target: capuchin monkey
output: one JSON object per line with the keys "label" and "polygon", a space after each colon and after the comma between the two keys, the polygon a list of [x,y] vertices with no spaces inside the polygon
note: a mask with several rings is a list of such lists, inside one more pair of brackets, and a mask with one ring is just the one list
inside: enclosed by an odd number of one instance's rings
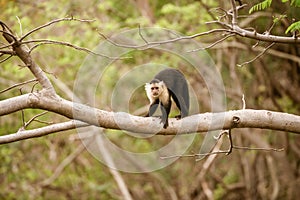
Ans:
{"label": "capuchin monkey", "polygon": [[189,110],[189,94],[187,82],[183,74],[178,70],[169,68],[159,72],[150,83],[146,83],[145,88],[148,99],[149,97],[150,103],[149,111],[146,115],[146,117],[152,116],[155,112],[159,105],[161,110],[162,114],[160,123],[163,123],[165,130],[168,126],[168,116],[170,112],[171,106],[172,100],[171,102],[171,97],[175,102],[180,111],[180,115],[175,116],[178,119],[188,116]]}

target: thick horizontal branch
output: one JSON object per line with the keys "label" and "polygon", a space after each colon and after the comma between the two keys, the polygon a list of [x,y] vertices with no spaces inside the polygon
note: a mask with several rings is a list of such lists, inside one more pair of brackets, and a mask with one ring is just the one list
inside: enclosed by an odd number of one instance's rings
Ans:
{"label": "thick horizontal branch", "polygon": [[[88,124],[111,129],[116,129],[145,134],[155,134],[168,135],[183,134],[199,132],[206,132],[210,130],[214,130],[240,128],[258,128],[292,132],[300,134],[300,116],[286,113],[268,111],[266,110],[253,110],[249,109],[215,113],[205,113],[189,116],[180,120],[173,119],[169,119],[169,126],[167,129],[163,129],[159,118],[153,117],[148,118],[130,115],[130,114],[122,112],[111,112],[105,111],[81,104],[72,102],[61,98],[47,95],[47,91],[45,90],[37,93],[31,93],[0,101],[0,116],[12,113],[27,108],[36,108],[50,111]],[[36,136],[33,131],[29,137],[39,137],[38,132]],[[62,126],[61,130],[67,129],[66,127]],[[60,131],[58,127],[54,132]]]}

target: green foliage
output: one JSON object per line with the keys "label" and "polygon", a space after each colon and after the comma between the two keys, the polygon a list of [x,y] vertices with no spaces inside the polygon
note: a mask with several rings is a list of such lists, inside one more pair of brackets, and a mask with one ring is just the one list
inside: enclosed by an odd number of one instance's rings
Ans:
{"label": "green foliage", "polygon": [[300,0],[291,0],[291,5],[296,7],[300,7]]}
{"label": "green foliage", "polygon": [[[264,1],[257,4],[256,4],[250,8],[249,13],[250,14],[256,11],[258,11],[265,10],[265,9],[270,7],[272,2],[272,0],[264,0]],[[291,0],[290,5],[296,7],[300,7],[300,0]],[[284,3],[288,2],[288,0],[281,0],[282,3]]]}
{"label": "green foliage", "polygon": [[290,32],[292,32],[299,31],[300,29],[300,21],[299,21],[292,23],[287,29],[285,32],[286,34]]}
{"label": "green foliage", "polygon": [[[272,0],[264,0],[263,2],[256,4],[250,8],[249,13],[250,14],[256,11],[260,11],[270,7],[272,2]],[[293,32],[298,31],[300,30],[300,21],[298,21],[293,23],[286,29],[285,33]],[[290,5],[296,7],[300,7],[300,0],[292,0],[290,3]],[[274,23],[276,23],[282,19],[282,15],[278,18],[274,18]],[[283,0],[280,2],[285,3],[289,0]],[[287,15],[283,15],[284,17]]]}
{"label": "green foliage", "polygon": [[281,15],[278,17],[273,16],[273,22],[274,24],[279,23],[282,19],[287,17],[287,15]]}
{"label": "green foliage", "polygon": [[272,0],[265,0],[262,2],[257,4],[250,8],[252,9],[249,10],[249,14],[254,13],[252,12],[258,11],[265,10],[265,9],[270,7],[272,2]]}

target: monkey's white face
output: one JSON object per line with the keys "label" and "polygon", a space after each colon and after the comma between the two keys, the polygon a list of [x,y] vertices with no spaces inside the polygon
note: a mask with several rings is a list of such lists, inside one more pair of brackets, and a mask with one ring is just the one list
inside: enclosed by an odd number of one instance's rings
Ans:
{"label": "monkey's white face", "polygon": [[152,84],[151,84],[150,90],[151,88],[151,95],[154,97],[159,97],[163,89],[160,84],[156,83]]}
{"label": "monkey's white face", "polygon": [[162,81],[158,83],[146,83],[145,88],[147,95],[150,101],[152,101],[160,97],[161,95],[164,91],[165,86],[163,81]]}

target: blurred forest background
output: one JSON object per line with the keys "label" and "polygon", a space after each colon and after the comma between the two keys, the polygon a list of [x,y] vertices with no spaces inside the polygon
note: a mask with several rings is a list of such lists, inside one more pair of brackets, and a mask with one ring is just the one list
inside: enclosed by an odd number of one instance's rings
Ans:
{"label": "blurred forest background", "polygon": [[[284,152],[254,151],[235,150],[228,156],[222,154],[215,156],[207,169],[207,159],[196,163],[194,158],[181,158],[169,166],[151,173],[134,174],[119,172],[133,199],[297,199],[300,195],[300,136],[291,133],[257,129],[238,129],[233,131],[233,143],[239,146],[271,148],[284,148]],[[114,0],[58,1],[0,0],[0,19],[20,35],[54,19],[70,16],[82,19],[94,19],[93,23],[62,22],[32,34],[31,39],[50,39],[68,42],[91,50],[103,40],[96,30],[107,36],[126,30],[139,27],[161,27],[171,29],[186,35],[207,31],[218,27],[213,24],[205,24],[220,15],[214,8],[230,9],[230,1],[156,0],[132,0],[126,1]],[[0,146],[0,199],[124,199],[112,171],[92,156],[83,148],[75,130]],[[267,44],[261,41],[256,47],[256,41],[239,37],[233,37],[207,50],[214,60],[223,78],[226,91],[227,110],[242,109],[242,97],[244,93],[247,108],[279,111],[300,115],[300,86],[299,45],[285,44],[276,44],[260,58],[242,67],[236,65],[250,60],[259,54]],[[88,53],[58,45],[44,45],[34,51],[33,58],[48,74],[60,95],[69,99],[78,70]],[[151,51],[141,52],[132,52],[133,59],[120,65],[116,62],[108,71],[108,78],[104,84],[108,90],[112,89],[123,72],[143,63],[155,62],[179,68],[184,73],[197,94],[200,112],[210,112],[209,95],[202,80],[191,72],[184,62],[177,58]],[[253,27],[261,33],[269,29],[273,23],[273,16],[287,15],[272,28],[273,35],[285,35],[285,29],[295,20],[300,20],[299,8],[293,8],[287,3],[273,1],[271,8],[248,16],[249,8],[259,1],[242,1],[249,5],[238,12],[243,18],[238,19],[242,27]],[[23,67],[19,59],[15,58],[1,64],[0,91],[16,83],[33,78],[29,71]],[[115,131],[109,136],[116,145],[128,147],[135,152],[146,152],[149,146],[158,146],[170,140],[168,136],[155,136],[149,139],[133,138]],[[21,112],[0,118],[0,135],[16,132],[22,125]],[[148,104],[147,96],[138,92],[132,96],[130,107],[131,113]],[[110,103],[107,94],[99,92],[99,109],[110,110]],[[187,153],[198,152],[204,135],[199,133]],[[216,33],[195,39],[208,45],[223,35]],[[40,117],[40,121],[57,122],[61,118],[49,113]],[[19,88],[0,94],[0,100],[20,94]],[[38,110],[27,110],[25,116],[27,120],[38,113]],[[32,84],[23,87],[23,91],[30,91]],[[226,143],[222,148],[227,149]]]}

